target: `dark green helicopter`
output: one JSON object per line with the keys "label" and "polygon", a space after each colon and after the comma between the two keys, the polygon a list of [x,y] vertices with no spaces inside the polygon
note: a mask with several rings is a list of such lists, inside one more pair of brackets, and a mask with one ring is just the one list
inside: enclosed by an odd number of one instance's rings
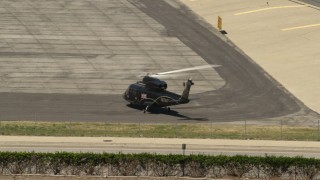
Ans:
{"label": "dark green helicopter", "polygon": [[189,93],[192,85],[194,84],[190,77],[188,80],[183,83],[184,89],[181,95],[168,91],[167,90],[168,86],[166,82],[161,80],[157,78],[168,74],[194,70],[207,68],[212,67],[220,67],[217,65],[203,65],[205,66],[200,66],[172,71],[143,76],[142,81],[137,81],[136,83],[129,85],[129,86],[123,95],[123,98],[131,104],[145,106],[143,110],[144,113],[154,107],[166,107],[169,112],[170,110],[170,106],[189,103],[190,102],[189,97]]}

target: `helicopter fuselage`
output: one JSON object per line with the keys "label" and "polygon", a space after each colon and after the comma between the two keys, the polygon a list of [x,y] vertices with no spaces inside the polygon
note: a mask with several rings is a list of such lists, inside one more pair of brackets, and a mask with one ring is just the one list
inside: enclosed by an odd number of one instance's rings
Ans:
{"label": "helicopter fuselage", "polygon": [[123,95],[124,99],[132,104],[149,106],[158,107],[165,107],[175,105],[188,103],[189,99],[182,98],[181,95],[176,94],[172,92],[170,92],[164,89],[154,88],[147,87],[145,84],[137,82],[138,83],[132,84],[131,84],[127,89]]}

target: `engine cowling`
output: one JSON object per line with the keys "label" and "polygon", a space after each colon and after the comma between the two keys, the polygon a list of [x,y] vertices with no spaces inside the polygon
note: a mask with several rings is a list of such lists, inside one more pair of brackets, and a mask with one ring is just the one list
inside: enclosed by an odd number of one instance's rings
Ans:
{"label": "engine cowling", "polygon": [[147,87],[153,89],[166,90],[167,88],[167,83],[164,81],[160,80],[160,79],[148,76],[145,76],[142,80],[142,84],[143,82],[146,86]]}

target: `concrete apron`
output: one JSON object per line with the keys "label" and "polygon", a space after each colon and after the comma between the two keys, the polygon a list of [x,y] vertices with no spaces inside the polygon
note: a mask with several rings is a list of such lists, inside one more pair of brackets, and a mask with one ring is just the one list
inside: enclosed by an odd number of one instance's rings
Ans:
{"label": "concrete apron", "polygon": [[201,0],[180,0],[184,3],[213,26],[217,27],[217,16],[222,17],[222,29],[227,32],[226,36],[231,39],[234,43],[294,95],[314,111],[320,112],[320,101],[315,100],[320,94],[320,82],[318,79],[320,75],[320,14],[319,7],[312,6],[299,1],[279,0],[260,1],[252,0],[227,0],[223,1]]}

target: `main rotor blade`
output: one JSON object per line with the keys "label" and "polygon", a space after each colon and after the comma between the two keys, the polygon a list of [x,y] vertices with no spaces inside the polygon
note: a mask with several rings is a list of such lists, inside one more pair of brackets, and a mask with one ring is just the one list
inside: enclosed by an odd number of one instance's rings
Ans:
{"label": "main rotor blade", "polygon": [[196,70],[210,68],[215,67],[219,67],[222,65],[204,65],[200,66],[197,66],[195,67],[182,69],[170,71],[153,74],[156,75],[163,75],[177,73],[183,72]]}
{"label": "main rotor blade", "polygon": [[159,74],[153,74],[148,76],[151,76],[149,77],[162,78],[174,78],[178,77],[185,76],[185,74],[163,74],[165,75]]}

